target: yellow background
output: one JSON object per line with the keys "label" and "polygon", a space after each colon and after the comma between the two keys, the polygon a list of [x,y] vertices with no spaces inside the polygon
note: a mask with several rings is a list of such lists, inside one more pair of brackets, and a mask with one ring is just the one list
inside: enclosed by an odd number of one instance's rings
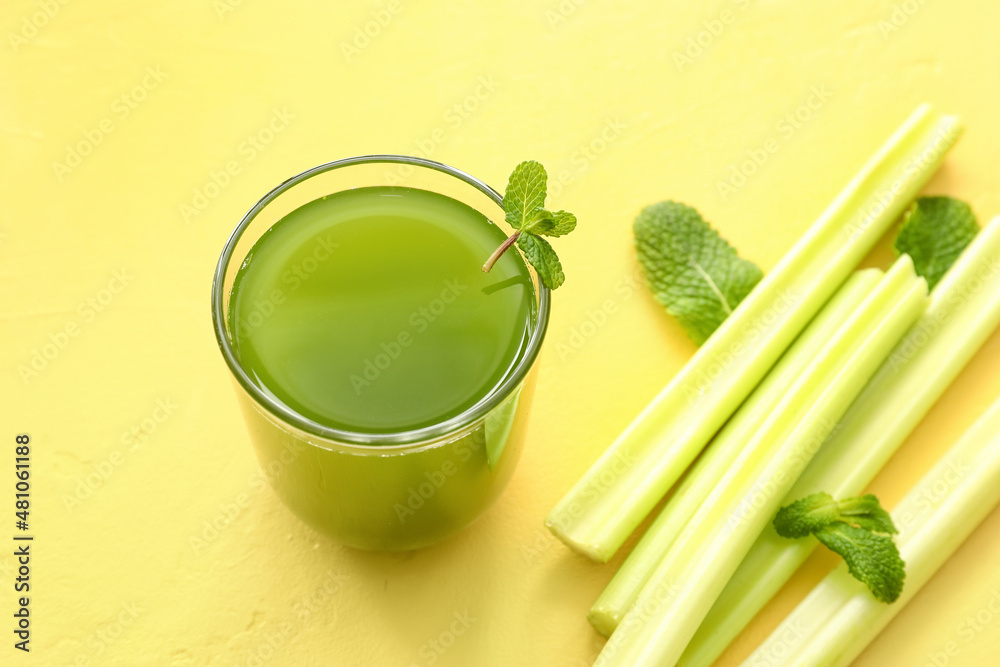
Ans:
{"label": "yellow background", "polygon": [[[613,571],[572,554],[542,529],[543,514],[695,350],[682,332],[636,283],[629,224],[642,206],[668,197],[695,204],[745,256],[769,269],[878,145],[923,100],[965,117],[968,131],[928,189],[968,199],[982,220],[1000,212],[998,94],[1000,4],[982,1],[708,2],[507,1],[277,2],[238,0],[159,2],[7,0],[0,19],[0,193],[2,436],[9,466],[16,431],[34,438],[32,645],[30,657],[12,649],[12,558],[4,547],[0,663],[52,665],[512,665],[589,666],[602,644],[583,616]],[[541,368],[526,452],[506,494],[480,522],[447,544],[404,555],[367,554],[344,549],[301,525],[258,480],[257,467],[211,327],[208,300],[212,269],[227,235],[253,202],[282,179],[325,160],[370,152],[424,153],[501,186],[514,163],[529,158],[543,162],[559,185],[549,203],[578,213],[579,230],[557,244],[569,280],[558,292]],[[1000,513],[996,512],[858,661],[859,665],[995,665],[1000,651],[1000,583]],[[1000,392],[1000,337],[994,336],[872,486],[890,506]],[[762,614],[719,664],[736,665],[835,561],[819,553]],[[779,146],[736,192],[723,197],[718,184],[769,139]],[[34,376],[23,369],[68,327],[75,331]],[[205,528],[235,504],[240,512],[216,535]],[[807,118],[790,132],[782,119],[812,101]],[[369,41],[345,50],[377,15]],[[869,262],[885,264],[891,254],[884,243]],[[233,161],[239,172],[227,180],[217,174]],[[991,619],[973,631],[966,616]],[[452,644],[442,655],[431,642]]]}

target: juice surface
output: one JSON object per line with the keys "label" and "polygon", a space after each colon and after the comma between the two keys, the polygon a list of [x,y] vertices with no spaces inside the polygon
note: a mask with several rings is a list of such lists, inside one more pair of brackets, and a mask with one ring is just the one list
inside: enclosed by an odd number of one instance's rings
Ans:
{"label": "juice surface", "polygon": [[445,196],[418,189],[384,186],[346,190],[315,200],[291,212],[260,237],[238,271],[231,296],[229,318],[236,353],[243,368],[264,391],[302,415],[328,426],[364,433],[400,432],[429,426],[458,415],[495,389],[521,358],[533,324],[535,302],[531,278],[521,256],[512,249],[486,275],[480,267],[506,234],[471,207]]}

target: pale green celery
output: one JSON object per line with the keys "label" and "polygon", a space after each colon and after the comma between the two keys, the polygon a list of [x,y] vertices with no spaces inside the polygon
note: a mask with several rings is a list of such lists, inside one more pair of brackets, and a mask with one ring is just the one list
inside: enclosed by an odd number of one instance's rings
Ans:
{"label": "pale green celery", "polygon": [[596,664],[606,667],[647,667],[675,664],[708,610],[802,471],[845,411],[906,331],[916,322],[927,304],[926,283],[914,273],[912,262],[905,255],[898,260],[873,291],[826,344],[750,440],[674,543],[605,647]]}
{"label": "pale green celery", "polygon": [[961,132],[958,118],[941,115],[924,104],[890,137],[787,254],[749,294],[686,365],[605,452],[549,514],[545,524],[571,548],[595,560],[607,561],[641,522],[761,380],[772,366],[933,174]]}
{"label": "pale green celery", "polygon": [[900,531],[897,541],[901,555],[906,564],[906,578],[902,594],[895,603],[887,605],[874,599],[865,587],[848,574],[845,567],[838,567],[818,585],[744,664],[750,666],[847,667],[892,619],[896,616],[1000,501],[1000,401],[997,401],[922,479],[892,511],[893,519]]}
{"label": "pale green celery", "polygon": [[[859,496],[1000,322],[1000,215],[986,225],[933,290],[926,312],[899,344],[846,413],[831,436],[782,502],[782,506],[818,491],[826,491],[836,498]],[[786,582],[819,543],[813,538],[791,540],[779,537],[772,526],[767,526],[715,603],[677,664],[682,667],[709,667]]]}
{"label": "pale green celery", "polygon": [[647,581],[688,521],[698,510],[743,449],[828,341],[874,289],[884,274],[879,269],[867,269],[854,274],[824,307],[715,438],[664,507],[657,519],[650,527],[591,609],[588,619],[601,634],[609,636],[633,604]]}

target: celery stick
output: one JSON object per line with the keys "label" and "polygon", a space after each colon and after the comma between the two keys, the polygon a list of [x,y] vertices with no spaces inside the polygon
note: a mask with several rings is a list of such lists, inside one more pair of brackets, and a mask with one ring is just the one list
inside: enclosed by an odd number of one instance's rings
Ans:
{"label": "celery stick", "polygon": [[653,400],[548,515],[546,525],[571,548],[597,561],[607,561],[674,483],[716,432],[741,404],[797,336],[932,175],[961,132],[958,118],[940,115],[924,104],[894,133],[770,273],[749,294],[659,395]]}
{"label": "celery stick", "polygon": [[592,608],[587,618],[602,635],[609,636],[631,606],[648,579],[689,520],[697,511],[746,445],[827,342],[873,290],[884,274],[878,269],[868,269],[854,274],[808,326],[709,446],[666,505]]}
{"label": "celery stick", "polygon": [[906,563],[907,575],[902,595],[897,602],[887,605],[877,601],[840,566],[828,575],[757,650],[745,664],[794,665],[798,667],[841,667],[849,665],[918,592],[1000,501],[1000,401],[997,401],[922,479],[892,511],[893,519],[900,531],[897,541],[901,555]]}
{"label": "celery stick", "polygon": [[910,326],[915,323],[927,304],[926,283],[914,274],[912,262],[905,255],[898,260],[875,289],[827,343],[747,445],[673,545],[606,646],[597,663],[604,667],[674,665],[709,609],[782,500],[838,420]]}
{"label": "celery stick", "polygon": [[[837,498],[859,496],[1000,322],[1000,215],[985,226],[933,291],[925,314],[898,345],[842,419],[834,432],[781,504],[787,504],[818,491],[826,491]],[[709,667],[805,560],[818,542],[811,538],[793,541],[779,537],[770,524],[755,544],[702,623],[678,664],[683,667]]]}

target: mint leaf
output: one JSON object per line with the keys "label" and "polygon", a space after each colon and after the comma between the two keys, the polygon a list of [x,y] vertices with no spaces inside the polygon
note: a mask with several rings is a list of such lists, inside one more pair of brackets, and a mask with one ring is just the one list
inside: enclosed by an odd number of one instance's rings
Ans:
{"label": "mint leaf", "polygon": [[772,523],[781,537],[798,538],[813,535],[828,548],[844,558],[852,575],[867,586],[878,600],[889,603],[893,602],[899,597],[905,577],[905,565],[891,536],[898,532],[889,513],[881,506],[876,496],[871,494],[836,501],[827,493],[819,492],[798,500],[780,509]]}
{"label": "mint leaf", "polygon": [[541,233],[547,236],[558,237],[569,233],[575,229],[577,221],[576,216],[565,211],[558,211],[552,214],[553,218],[553,227],[549,230]]}
{"label": "mint leaf", "polygon": [[656,298],[681,325],[697,344],[703,343],[747,295],[763,276],[762,270],[753,263],[739,257],[735,249],[712,228],[695,209],[681,203],[666,201],[645,208],[635,220],[633,228],[638,256],[647,280]]}
{"label": "mint leaf", "polygon": [[517,243],[527,260],[536,270],[542,282],[551,289],[555,289],[562,285],[565,279],[561,264],[550,244],[542,238],[531,234],[525,234],[520,236]]}
{"label": "mint leaf", "polygon": [[824,492],[819,492],[803,498],[779,510],[773,522],[778,534],[783,537],[796,538],[807,536],[835,522],[844,522],[858,526],[867,530],[889,534],[893,534],[897,532],[889,513],[882,508],[876,496],[869,494],[860,497],[835,501],[832,496]]}
{"label": "mint leaf", "polygon": [[828,493],[820,492],[803,498],[786,507],[780,509],[773,522],[777,532],[781,537],[792,538],[798,538],[808,536],[839,519],[839,511],[836,501]]}
{"label": "mint leaf", "polygon": [[566,280],[561,264],[553,248],[541,236],[559,237],[569,233],[575,229],[577,220],[574,215],[565,211],[550,212],[544,209],[547,185],[547,174],[540,163],[533,161],[525,161],[516,166],[510,177],[503,201],[506,222],[515,230],[490,256],[481,268],[487,273],[504,253],[516,243],[521,250],[527,262],[534,267],[542,283],[550,289],[557,289]]}
{"label": "mint leaf", "polygon": [[534,234],[543,234],[549,232],[554,229],[555,225],[553,214],[541,208],[537,208],[528,213],[528,217],[523,221],[520,229],[523,233]]}
{"label": "mint leaf", "polygon": [[842,521],[857,525],[862,528],[881,533],[894,534],[898,532],[889,513],[881,506],[876,496],[872,494],[867,494],[858,498],[847,499],[840,501],[838,505]]}
{"label": "mint leaf", "polygon": [[516,230],[523,229],[525,223],[533,217],[535,210],[543,207],[546,196],[547,184],[547,174],[540,163],[533,161],[525,161],[516,166],[510,177],[503,201],[506,221]]}
{"label": "mint leaf", "polygon": [[905,574],[905,565],[892,538],[886,535],[873,532],[860,527],[838,522],[820,530],[815,534],[817,539],[832,551],[842,556],[847,564],[850,574],[867,586],[877,600],[887,603],[891,603],[897,600],[902,590]]}
{"label": "mint leaf", "polygon": [[902,227],[894,244],[897,254],[907,254],[912,258],[917,274],[925,278],[932,290],[979,231],[979,226],[972,210],[966,202],[943,196],[918,198],[909,208],[904,215]]}

